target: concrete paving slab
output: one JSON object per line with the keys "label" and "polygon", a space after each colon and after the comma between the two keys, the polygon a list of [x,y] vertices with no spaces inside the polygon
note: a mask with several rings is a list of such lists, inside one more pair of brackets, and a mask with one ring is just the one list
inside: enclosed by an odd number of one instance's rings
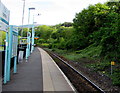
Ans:
{"label": "concrete paving slab", "polygon": [[73,87],[72,88],[72,84],[70,84],[70,81],[69,83],[67,78],[60,69],[54,61],[43,49],[39,48],[39,49],[41,53],[42,60],[43,74],[43,90],[46,91],[63,91],[68,92],[66,91],[70,92],[74,92],[75,91]]}
{"label": "concrete paving slab", "polygon": [[43,91],[43,82],[42,69],[42,65],[40,53],[38,49],[39,48],[35,48],[34,52],[31,55],[28,60],[28,62],[25,61],[27,60],[23,60],[23,62],[19,63],[18,66],[18,70],[17,74],[12,75],[11,77],[11,81],[9,82],[5,85],[3,85],[3,91]]}
{"label": "concrete paving slab", "polygon": [[[3,85],[3,92],[17,91],[21,91],[21,93],[25,93],[22,91],[26,91],[31,92],[34,91],[33,93],[39,93],[42,91],[44,91],[44,93],[51,92],[51,93],[56,92],[62,92],[69,93],[74,92],[74,87],[73,89],[72,85],[67,78],[54,61],[43,49],[39,48],[35,48],[34,52],[31,55],[28,60],[28,62],[25,61],[27,60],[23,60],[23,62],[19,63],[18,66],[18,70],[17,74],[12,74],[11,79],[12,80],[5,85]],[[38,92],[39,90],[40,92]]]}
{"label": "concrete paving slab", "polygon": [[2,77],[0,77],[0,93],[2,92]]}

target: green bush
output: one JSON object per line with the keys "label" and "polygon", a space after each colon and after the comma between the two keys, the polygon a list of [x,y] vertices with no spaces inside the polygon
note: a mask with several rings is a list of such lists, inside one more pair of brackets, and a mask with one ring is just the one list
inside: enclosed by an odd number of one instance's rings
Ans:
{"label": "green bush", "polygon": [[41,46],[44,47],[49,47],[49,44],[47,43],[42,43]]}

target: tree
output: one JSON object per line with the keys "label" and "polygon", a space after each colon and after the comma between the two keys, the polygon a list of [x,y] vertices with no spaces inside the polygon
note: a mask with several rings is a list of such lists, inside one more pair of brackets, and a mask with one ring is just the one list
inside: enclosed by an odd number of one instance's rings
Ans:
{"label": "tree", "polygon": [[70,22],[65,22],[61,24],[61,26],[68,27],[70,27],[74,25]]}
{"label": "tree", "polygon": [[42,25],[43,26],[38,26],[35,31],[36,35],[36,36],[41,37],[38,39],[44,39],[46,43],[47,41],[51,36],[51,35],[53,31],[55,29],[50,26]]}

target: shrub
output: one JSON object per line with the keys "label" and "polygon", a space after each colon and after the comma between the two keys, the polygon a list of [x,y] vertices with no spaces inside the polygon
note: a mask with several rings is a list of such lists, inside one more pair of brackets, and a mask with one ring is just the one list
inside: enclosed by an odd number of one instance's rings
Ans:
{"label": "shrub", "polygon": [[42,43],[41,46],[44,47],[49,47],[49,44],[47,43]]}

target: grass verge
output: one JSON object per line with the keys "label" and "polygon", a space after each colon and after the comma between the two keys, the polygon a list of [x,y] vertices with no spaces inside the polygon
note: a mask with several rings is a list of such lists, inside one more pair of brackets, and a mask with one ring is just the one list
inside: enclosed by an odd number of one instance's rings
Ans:
{"label": "grass verge", "polygon": [[67,59],[73,61],[81,62],[81,60],[84,65],[85,66],[91,69],[93,69],[93,71],[96,71],[102,73],[100,74],[104,74],[106,75],[112,79],[113,85],[115,85],[120,86],[120,64],[118,63],[117,62],[115,66],[113,66],[113,72],[111,75],[111,65],[109,61],[104,59],[105,60],[101,60],[100,56],[101,50],[101,46],[95,46],[94,44],[92,45],[91,45],[88,47],[82,50],[74,51],[57,49],[56,48],[52,49],[48,49],[51,51],[53,51],[63,56]]}

